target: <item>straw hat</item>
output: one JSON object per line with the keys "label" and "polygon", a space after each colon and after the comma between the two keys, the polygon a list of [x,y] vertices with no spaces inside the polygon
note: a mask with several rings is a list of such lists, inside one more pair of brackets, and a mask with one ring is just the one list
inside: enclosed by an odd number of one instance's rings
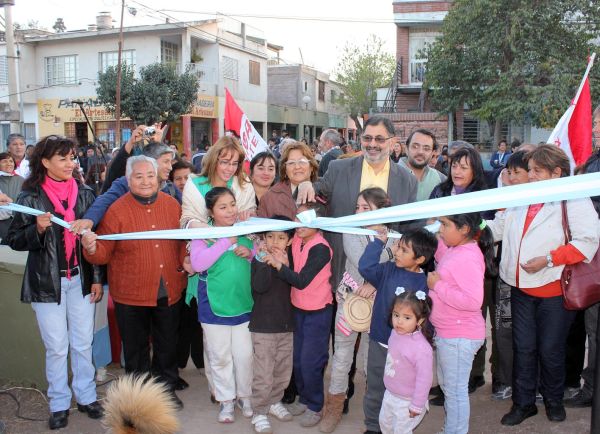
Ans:
{"label": "straw hat", "polygon": [[373,309],[373,300],[369,299],[350,293],[348,293],[344,302],[343,309],[345,319],[351,329],[357,332],[364,332],[369,330],[370,326]]}

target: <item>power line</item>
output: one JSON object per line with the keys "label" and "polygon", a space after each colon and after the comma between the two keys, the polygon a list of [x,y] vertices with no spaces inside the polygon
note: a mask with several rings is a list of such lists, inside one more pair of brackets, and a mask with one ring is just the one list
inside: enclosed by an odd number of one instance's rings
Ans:
{"label": "power line", "polygon": [[[306,21],[329,22],[356,23],[385,24],[393,24],[399,22],[399,20],[382,19],[372,18],[374,19],[354,18],[319,17],[288,16],[257,14],[246,14],[211,12],[205,12],[186,10],[165,9],[161,9],[157,12],[163,12],[193,14],[214,16],[221,15],[232,17],[270,19],[285,20]],[[404,20],[408,22],[413,20]]]}

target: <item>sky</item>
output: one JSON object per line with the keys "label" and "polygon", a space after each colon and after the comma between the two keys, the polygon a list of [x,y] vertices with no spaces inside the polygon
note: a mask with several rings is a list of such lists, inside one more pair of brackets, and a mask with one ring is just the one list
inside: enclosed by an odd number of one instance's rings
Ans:
{"label": "sky", "polygon": [[[228,15],[253,27],[256,34],[266,38],[268,42],[285,47],[279,56],[289,63],[303,63],[324,72],[332,73],[346,43],[360,44],[372,33],[384,40],[385,48],[390,54],[395,54],[395,26],[393,22],[392,0],[371,0],[367,3],[354,0],[304,0],[300,1],[280,0],[220,0],[216,2],[175,0],[164,1],[154,0],[125,0],[124,26],[164,23],[168,14],[172,21],[187,21],[214,18],[216,12]],[[62,17],[68,30],[83,29],[94,23],[97,12],[111,11],[115,28],[119,26],[121,0],[17,0],[13,11],[13,21],[26,25],[31,20],[37,20],[41,26],[51,30],[57,17]],[[128,8],[136,8],[135,17],[128,12]],[[310,19],[288,19],[292,17]],[[238,16],[234,14],[255,16]],[[204,15],[198,13],[211,13]]]}

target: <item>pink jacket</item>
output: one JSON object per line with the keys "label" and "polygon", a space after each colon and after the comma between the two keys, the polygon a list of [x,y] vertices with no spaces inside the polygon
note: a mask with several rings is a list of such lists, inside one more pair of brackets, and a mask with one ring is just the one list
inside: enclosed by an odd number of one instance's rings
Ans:
{"label": "pink jacket", "polygon": [[[309,311],[322,309],[333,301],[331,285],[329,280],[331,276],[331,261],[324,267],[323,267],[308,286],[302,290],[292,287],[291,294],[291,300],[293,305],[300,309]],[[317,233],[314,237],[307,242],[301,250],[302,239],[297,236],[293,237],[291,248],[293,260],[293,268],[295,272],[300,272],[306,263],[309,251],[312,247],[318,244],[323,244],[327,246],[331,252],[330,246],[321,233]]]}
{"label": "pink jacket", "polygon": [[476,242],[472,242],[462,245],[448,248],[440,239],[435,257],[437,264],[436,270],[440,275],[441,279],[430,290],[429,295],[434,303],[430,319],[436,330],[437,335],[442,338],[452,338],[485,339],[485,323],[481,310],[483,301],[484,289],[485,262],[481,251]]}

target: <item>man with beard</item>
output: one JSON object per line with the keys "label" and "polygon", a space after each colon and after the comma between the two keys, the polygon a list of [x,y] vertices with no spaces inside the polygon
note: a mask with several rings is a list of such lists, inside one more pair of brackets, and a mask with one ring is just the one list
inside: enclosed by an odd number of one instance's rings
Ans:
{"label": "man with beard", "polygon": [[398,164],[408,169],[416,178],[418,182],[417,193],[417,201],[427,200],[435,186],[446,180],[446,176],[434,168],[429,167],[429,163],[438,147],[438,145],[434,134],[426,129],[417,129],[410,134],[407,140],[407,156],[400,159]]}
{"label": "man with beard", "polygon": [[[347,216],[355,213],[357,199],[359,192],[370,187],[379,187],[386,191],[393,206],[416,201],[417,187],[416,178],[406,169],[391,161],[390,154],[392,143],[395,138],[394,126],[389,119],[374,115],[365,122],[363,133],[360,137],[362,156],[331,161],[325,175],[313,185],[309,180],[299,184],[298,202],[313,201],[316,193],[327,202],[329,217]],[[363,403],[365,416],[366,434],[380,433],[379,414],[385,389],[383,377],[387,353],[387,342],[378,342],[370,338],[368,354],[367,389]],[[342,235],[330,232],[325,235],[333,250],[331,287],[337,288],[343,272],[346,258],[344,252]],[[367,283],[356,290],[355,294],[368,298],[374,295],[375,288]],[[327,406],[332,404],[327,399],[324,412],[327,413]]]}

